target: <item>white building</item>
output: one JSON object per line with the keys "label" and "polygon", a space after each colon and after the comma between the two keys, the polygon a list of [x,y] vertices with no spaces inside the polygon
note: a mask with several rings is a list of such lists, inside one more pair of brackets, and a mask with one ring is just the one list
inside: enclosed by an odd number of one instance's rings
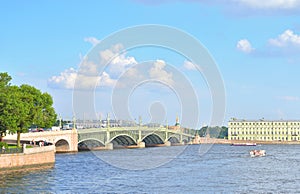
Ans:
{"label": "white building", "polygon": [[260,120],[243,120],[233,119],[228,122],[228,140],[235,140],[268,141],[300,141],[300,121],[286,120],[276,120],[272,121]]}

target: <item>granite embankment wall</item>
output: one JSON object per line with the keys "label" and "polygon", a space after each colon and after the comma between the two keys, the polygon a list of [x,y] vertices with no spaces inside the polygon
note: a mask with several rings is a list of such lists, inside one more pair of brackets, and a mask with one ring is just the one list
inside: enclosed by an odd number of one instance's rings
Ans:
{"label": "granite embankment wall", "polygon": [[222,139],[212,138],[200,137],[200,144],[225,144],[242,143],[248,143],[265,144],[289,144],[293,145],[296,144],[300,144],[300,142],[298,141],[262,141],[254,140],[256,141],[244,140],[232,140]]}
{"label": "granite embankment wall", "polygon": [[231,144],[232,142],[226,139],[211,138],[205,137],[201,137],[199,138],[200,144]]}
{"label": "granite embankment wall", "polygon": [[27,167],[33,167],[43,165],[54,164],[55,160],[55,147],[56,146],[53,145],[49,146],[38,147],[23,149],[23,153],[7,154],[0,154],[0,170],[7,169],[13,169]]}

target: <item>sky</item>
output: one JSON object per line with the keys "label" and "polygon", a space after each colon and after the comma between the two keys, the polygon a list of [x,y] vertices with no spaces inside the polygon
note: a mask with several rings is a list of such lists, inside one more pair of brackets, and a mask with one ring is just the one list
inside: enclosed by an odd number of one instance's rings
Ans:
{"label": "sky", "polygon": [[[145,123],[154,122],[174,124],[177,116],[182,120],[182,125],[197,128],[206,125],[226,125],[230,118],[249,119],[300,119],[300,75],[300,0],[267,0],[263,1],[253,0],[160,0],[148,1],[144,0],[104,1],[91,0],[85,1],[28,1],[2,0],[0,8],[0,72],[8,72],[13,78],[12,85],[29,84],[52,95],[56,112],[65,119],[70,119],[74,116],[81,119],[98,118],[106,119],[108,112],[111,118],[138,120],[140,115]],[[207,75],[208,63],[196,64],[194,59],[177,52],[173,49],[156,45],[128,48],[127,43],[141,37],[145,39],[153,35],[141,33],[129,36],[127,40],[113,43],[104,49],[103,45],[114,34],[132,28],[149,24],[168,28],[183,32],[200,43],[214,61],[217,73],[213,75]],[[222,118],[220,122],[212,123],[215,110],[219,111]],[[215,79],[220,90],[213,88],[211,84]],[[181,37],[173,43],[182,46]],[[225,103],[224,109],[215,99]],[[195,48],[187,48],[187,53]],[[170,34],[170,41],[175,36]],[[101,65],[105,61],[105,66]]]}

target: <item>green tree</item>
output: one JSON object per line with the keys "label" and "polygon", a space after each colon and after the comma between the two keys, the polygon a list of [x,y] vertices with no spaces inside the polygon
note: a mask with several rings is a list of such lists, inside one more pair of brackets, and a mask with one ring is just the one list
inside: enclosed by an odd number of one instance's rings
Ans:
{"label": "green tree", "polygon": [[[4,110],[4,105],[6,100],[6,96],[9,85],[10,87],[10,82],[12,78],[6,73],[0,73],[0,113],[2,113]],[[6,133],[5,122],[4,124],[5,120],[1,118],[2,115],[0,114],[0,142],[1,142]]]}
{"label": "green tree", "polygon": [[0,73],[0,89],[2,89],[8,86],[10,86],[10,82],[12,78],[10,78],[12,77],[7,74],[9,73],[4,72],[6,73]]}
{"label": "green tree", "polygon": [[198,134],[201,138],[202,137],[206,136],[206,134],[208,126],[204,126],[206,127],[202,127],[199,131],[198,129]]}
{"label": "green tree", "polygon": [[218,126],[212,127],[204,126],[206,127],[202,127],[199,131],[198,129],[198,133],[200,137],[204,137],[204,136],[208,135],[212,138],[227,138],[228,136],[228,128],[224,126],[220,127]]}
{"label": "green tree", "polygon": [[53,107],[52,108],[53,102],[52,97],[47,93],[43,93],[39,90],[34,87],[29,85],[13,86],[8,85],[9,82],[6,82],[7,87],[3,87],[5,92],[1,92],[0,97],[0,127],[3,132],[7,130],[11,133],[17,133],[17,145],[20,146],[20,137],[21,133],[27,132],[29,127],[33,124],[37,125],[40,127],[51,127],[55,123],[56,117],[55,111]]}
{"label": "green tree", "polygon": [[21,85],[20,87],[23,98],[24,102],[25,101],[31,106],[29,115],[31,122],[29,126],[33,124],[37,125],[39,127],[46,128],[50,127],[54,124],[56,120],[56,116],[57,116],[53,107],[53,101],[51,96],[47,93],[43,93],[39,90],[31,86],[27,85]]}
{"label": "green tree", "polygon": [[225,139],[224,138],[228,139],[228,128],[224,126],[223,127],[222,125],[221,130],[218,137],[219,138]]}
{"label": "green tree", "polygon": [[7,119],[6,126],[10,133],[17,133],[17,144],[19,148],[20,146],[20,137],[21,133],[26,132],[27,128],[29,127],[31,123],[31,119],[30,115],[31,107],[30,101],[29,101],[27,96],[23,93],[20,87],[16,86],[10,86],[7,95],[6,108],[5,106],[6,112],[5,117],[6,121]]}

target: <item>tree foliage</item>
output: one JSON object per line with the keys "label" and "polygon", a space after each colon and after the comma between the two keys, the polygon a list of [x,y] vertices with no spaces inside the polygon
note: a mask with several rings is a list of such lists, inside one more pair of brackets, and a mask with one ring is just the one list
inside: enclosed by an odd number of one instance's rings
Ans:
{"label": "tree foliage", "polygon": [[10,80],[6,73],[2,73],[0,76],[1,93],[0,96],[0,129],[4,132],[8,130],[11,133],[17,133],[17,142],[20,147],[20,133],[27,132],[29,127],[33,124],[37,125],[40,127],[51,127],[55,123],[56,117],[55,111],[53,107],[52,108],[53,102],[52,97],[47,93],[43,93],[39,90],[32,86],[28,85],[15,86],[11,86],[9,83]]}
{"label": "tree foliage", "polygon": [[2,89],[10,85],[10,82],[12,78],[10,78],[12,77],[7,74],[9,73],[0,73],[0,89]]}
{"label": "tree foliage", "polygon": [[6,96],[9,85],[10,87],[10,82],[12,78],[6,73],[0,73],[0,141],[2,141],[2,137],[5,136],[6,129],[5,125],[6,126],[4,122],[6,121],[2,119],[1,118],[1,112],[2,114],[5,110],[4,109],[4,105],[7,97]]}
{"label": "tree foliage", "polygon": [[220,127],[218,126],[214,127],[210,127],[206,126],[204,127],[202,127],[199,131],[198,129],[198,134],[200,137],[204,137],[208,135],[212,138],[227,138],[228,136],[228,128],[224,126]]}

